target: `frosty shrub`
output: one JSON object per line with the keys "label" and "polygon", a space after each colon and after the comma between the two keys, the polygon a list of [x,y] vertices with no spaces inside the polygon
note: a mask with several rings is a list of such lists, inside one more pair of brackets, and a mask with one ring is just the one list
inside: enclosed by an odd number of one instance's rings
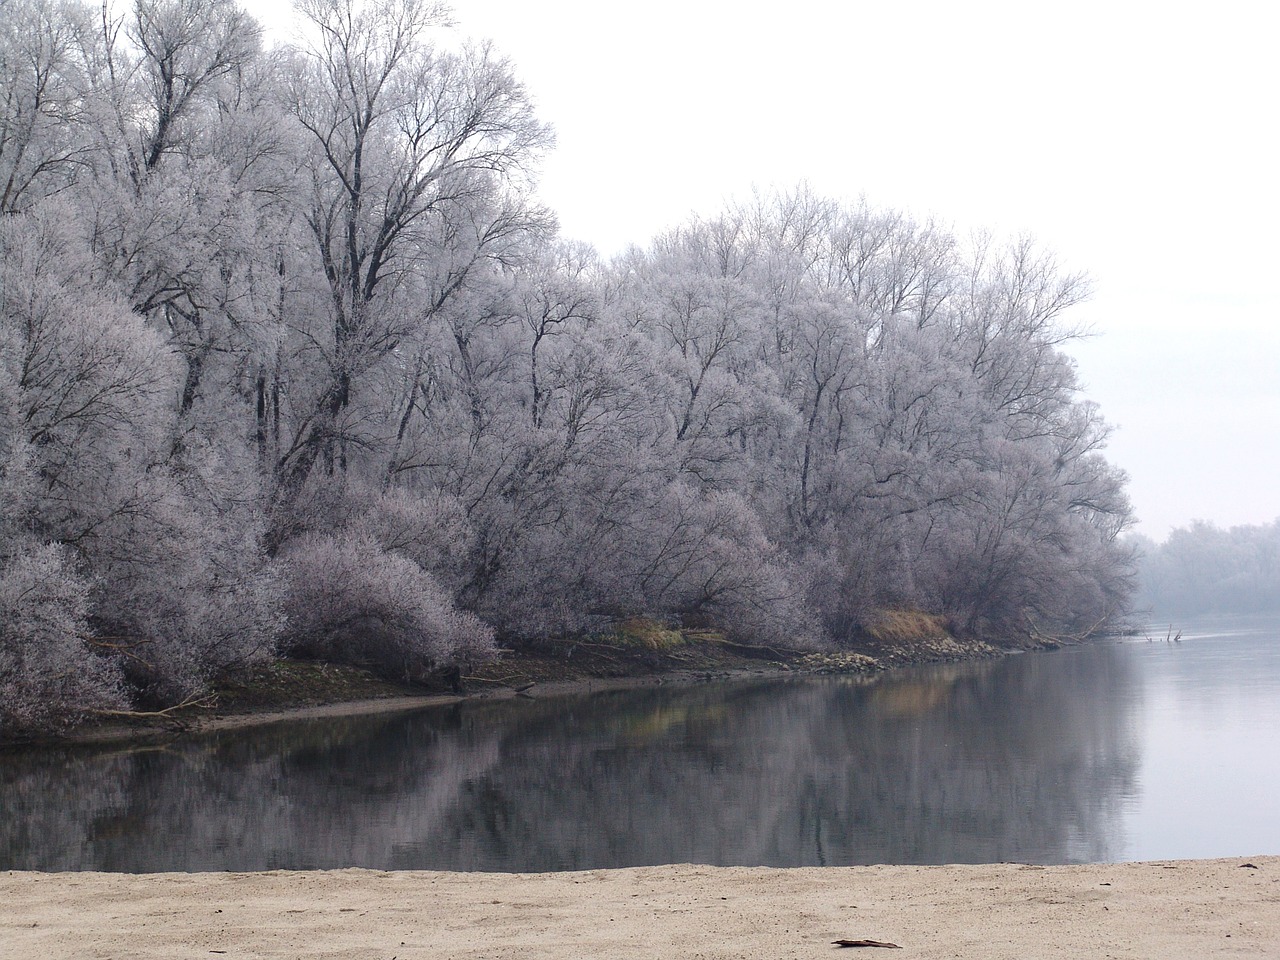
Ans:
{"label": "frosty shrub", "polygon": [[295,654],[369,666],[383,674],[418,681],[434,669],[488,657],[493,649],[493,631],[473,615],[456,609],[448,594],[431,574],[406,557],[386,552],[369,535],[358,533],[341,538],[314,534],[298,541],[283,560],[287,588],[288,648]]}
{"label": "frosty shrub", "polygon": [[194,477],[156,470],[144,485],[146,509],[125,518],[112,518],[93,545],[99,580],[93,615],[106,632],[129,638],[137,654],[124,664],[128,677],[147,703],[169,704],[203,691],[218,675],[272,658],[283,628],[282,587],[262,548],[266,522],[249,503],[238,503],[214,486],[212,476],[197,484]]}
{"label": "frosty shrub", "polygon": [[93,653],[83,639],[87,634],[88,584],[70,568],[63,553],[55,544],[8,543],[11,553],[0,559],[0,736],[8,737],[65,727],[93,709],[121,708],[125,705],[118,671],[112,664]]}
{"label": "frosty shrub", "polygon": [[462,503],[454,496],[436,489],[420,492],[394,487],[384,491],[379,484],[354,474],[316,475],[309,478],[297,496],[275,505],[274,536],[286,553],[291,543],[326,534],[345,536],[363,534],[375,541],[384,551],[405,556],[433,575],[445,587],[455,593],[460,587],[475,547],[475,535]]}
{"label": "frosty shrub", "polygon": [[686,524],[696,535],[682,552],[661,559],[663,572],[679,611],[687,617],[703,618],[745,642],[804,649],[822,647],[826,643],[821,626],[808,606],[803,571],[767,538],[756,515],[742,498],[734,494],[716,494],[700,499],[689,512]]}
{"label": "frosty shrub", "polygon": [[402,489],[393,489],[370,498],[358,523],[385,551],[403,556],[413,561],[455,596],[466,574],[475,537],[460,500],[438,490],[421,496]]}

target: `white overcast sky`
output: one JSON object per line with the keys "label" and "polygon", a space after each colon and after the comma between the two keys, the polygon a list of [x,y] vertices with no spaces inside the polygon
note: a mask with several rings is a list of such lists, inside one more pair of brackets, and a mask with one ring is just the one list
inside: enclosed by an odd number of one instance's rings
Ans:
{"label": "white overcast sky", "polygon": [[[612,253],[759,188],[810,183],[819,193],[941,218],[961,231],[986,227],[1000,234],[1028,233],[1094,280],[1095,296],[1074,314],[1098,335],[1072,349],[1087,393],[1117,427],[1108,456],[1129,472],[1140,532],[1157,539],[1197,518],[1228,526],[1280,518],[1280,121],[1280,6],[1270,2],[1086,0],[1058,4],[964,0],[748,3],[723,0],[654,0],[634,5],[582,0],[453,0],[455,32],[490,39],[512,62],[559,141],[543,168],[541,198],[559,214],[563,232]],[[269,25],[288,19],[287,1],[247,3]]]}

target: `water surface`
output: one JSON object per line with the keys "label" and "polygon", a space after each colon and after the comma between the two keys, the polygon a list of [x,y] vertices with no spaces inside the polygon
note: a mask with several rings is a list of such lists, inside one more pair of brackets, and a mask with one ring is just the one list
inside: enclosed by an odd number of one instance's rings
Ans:
{"label": "water surface", "polygon": [[684,862],[773,866],[1014,861],[1054,863],[1280,853],[1274,799],[1280,786],[1280,632],[1272,621],[1186,629],[1180,643],[1140,639],[974,663],[897,671],[874,679],[814,678],[665,687],[533,700],[464,703],[405,714],[292,722],[139,749],[64,749],[0,757],[0,869],[163,871],[347,867],[538,871]]}

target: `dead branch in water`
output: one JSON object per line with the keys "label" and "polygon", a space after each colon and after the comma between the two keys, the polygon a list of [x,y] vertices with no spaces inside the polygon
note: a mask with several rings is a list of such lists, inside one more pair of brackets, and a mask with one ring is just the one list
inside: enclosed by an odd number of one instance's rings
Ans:
{"label": "dead branch in water", "polygon": [[[1178,630],[1176,634],[1174,632],[1174,628],[1170,624],[1166,636],[1162,642],[1171,643],[1177,643],[1181,641],[1181,630]],[[1146,639],[1149,643],[1154,641],[1152,637],[1149,634]]]}
{"label": "dead branch in water", "polygon": [[1058,645],[1081,645],[1094,637],[1102,626],[1110,620],[1112,611],[1108,611],[1085,630],[1074,634],[1067,633],[1059,634],[1044,633],[1029,619],[1029,636],[1034,642]]}
{"label": "dead branch in water", "polygon": [[189,697],[180,703],[156,711],[145,711],[102,709],[93,709],[84,711],[90,715],[131,720],[162,720],[180,731],[190,728],[187,720],[176,715],[178,711],[189,708],[211,708],[216,704],[217,698],[215,694],[202,694]]}
{"label": "dead branch in water", "polygon": [[797,656],[807,651],[786,648],[775,648],[771,646],[739,643],[722,638],[706,638],[704,642],[738,649],[756,651],[764,651],[781,660],[791,656]]}

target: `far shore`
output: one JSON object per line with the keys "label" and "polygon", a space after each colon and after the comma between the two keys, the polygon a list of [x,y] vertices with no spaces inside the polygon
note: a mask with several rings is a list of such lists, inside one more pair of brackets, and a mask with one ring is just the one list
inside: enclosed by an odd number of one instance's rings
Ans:
{"label": "far shore", "polygon": [[74,728],[56,740],[63,743],[144,742],[181,735],[248,727],[284,721],[413,710],[471,699],[550,696],[658,685],[834,673],[871,677],[897,667],[927,663],[986,659],[1024,651],[1026,647],[997,647],[982,641],[958,641],[950,636],[911,635],[867,649],[818,652],[773,649],[699,638],[665,649],[595,643],[545,642],[509,652],[461,677],[459,690],[442,684],[426,688],[390,681],[349,666],[302,661],[279,660],[259,668],[249,680],[227,684],[204,703],[159,713],[104,717]]}
{"label": "far shore", "polygon": [[[777,960],[845,955],[837,940],[870,941],[902,948],[891,956],[924,960],[1080,960],[1102,958],[1157,960],[1280,956],[1280,856],[1044,867],[1028,865],[892,866],[777,869],[680,865],[535,875],[371,871],[170,874],[0,873],[0,955],[51,960],[105,957],[137,959],[202,957],[271,958],[325,957],[331,960],[412,960],[416,958],[484,958],[488,960],[680,958]],[[881,949],[866,946],[848,956],[880,955]]]}
{"label": "far shore", "polygon": [[216,679],[209,690],[180,705],[90,712],[75,724],[40,735],[8,738],[0,730],[0,751],[34,749],[49,745],[138,742],[294,720],[414,710],[471,699],[549,696],[657,685],[819,674],[858,675],[870,680],[886,670],[925,664],[983,660],[1093,641],[1075,637],[1014,637],[1003,640],[961,639],[949,635],[944,617],[911,610],[881,610],[878,622],[847,645],[820,650],[761,645],[730,638],[713,629],[668,627],[661,622],[637,616],[616,622],[611,633],[521,642],[480,663],[457,665],[409,681],[377,673],[367,666],[283,657],[250,665]]}
{"label": "far shore", "polygon": [[283,722],[411,711],[469,700],[482,700],[569,695],[670,684],[693,684],[714,680],[726,681],[794,675],[798,673],[780,662],[759,667],[723,669],[711,674],[684,671],[623,677],[587,677],[538,683],[521,693],[507,686],[473,690],[463,693],[404,693],[318,704],[293,705],[272,709],[191,712],[178,718],[178,723],[160,718],[150,720],[143,718],[128,723],[112,722],[89,725],[73,730],[64,742],[81,743],[104,743],[239,729]]}

